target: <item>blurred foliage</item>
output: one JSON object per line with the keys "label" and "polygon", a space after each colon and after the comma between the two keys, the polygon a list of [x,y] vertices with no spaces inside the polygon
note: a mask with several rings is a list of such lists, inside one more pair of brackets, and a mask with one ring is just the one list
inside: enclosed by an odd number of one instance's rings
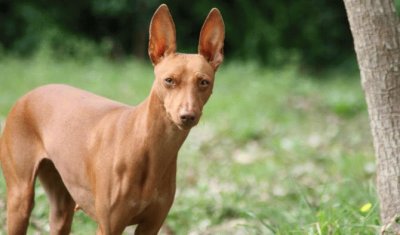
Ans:
{"label": "blurred foliage", "polygon": [[[234,62],[223,63],[217,74],[213,94],[204,109],[201,121],[191,132],[180,151],[178,159],[177,186],[176,199],[165,223],[171,232],[159,235],[174,234],[230,235],[234,234],[291,235],[303,234],[316,235],[379,235],[379,206],[375,186],[376,168],[366,106],[357,71],[335,69],[323,74],[307,74],[299,72],[297,67],[290,65],[278,69],[259,67],[256,63]],[[129,104],[137,104],[148,95],[154,77],[151,63],[128,59],[113,63],[101,57],[93,57],[87,61],[72,59],[57,60],[44,50],[28,59],[7,56],[0,60],[0,123],[2,123],[12,104],[23,94],[37,86],[50,83],[65,83]],[[35,190],[36,197],[29,234],[48,234],[48,203],[43,189],[39,183]],[[96,223],[79,210],[74,218],[72,235],[96,234]],[[0,169],[0,234],[5,234],[5,182]],[[370,210],[361,209],[365,204],[371,204]],[[127,229],[124,234],[135,234]]]}
{"label": "blurred foliage", "polygon": [[[352,54],[352,41],[342,1],[322,0],[282,0],[278,1],[240,0],[199,1],[165,0],[175,20],[177,28],[178,44],[180,51],[196,51],[199,30],[208,12],[212,7],[218,7],[222,12],[226,26],[225,54],[229,57],[248,60],[255,60],[262,64],[273,65],[282,65],[295,62],[310,68],[318,69],[340,63]],[[146,57],[149,22],[154,11],[162,1],[156,0],[63,0],[59,1],[43,0],[0,0],[0,49],[20,55],[28,55],[44,44],[49,47],[59,56],[71,56],[84,57],[88,54],[94,53],[116,58],[132,54],[138,57]]]}

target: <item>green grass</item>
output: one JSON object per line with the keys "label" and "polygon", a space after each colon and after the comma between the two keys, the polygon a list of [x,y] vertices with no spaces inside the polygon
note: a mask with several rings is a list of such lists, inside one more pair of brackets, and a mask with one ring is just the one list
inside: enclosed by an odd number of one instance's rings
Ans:
{"label": "green grass", "polygon": [[[229,63],[222,66],[217,75],[214,93],[205,108],[201,123],[193,129],[188,139],[180,151],[176,200],[166,222],[167,226],[177,234],[376,234],[378,230],[378,207],[376,194],[374,158],[365,103],[357,72],[340,70],[324,74],[324,78],[302,74],[293,65],[280,69],[265,69],[252,64]],[[4,119],[13,102],[24,93],[37,86],[49,83],[67,83],[130,104],[138,103],[148,94],[153,79],[152,70],[148,62],[130,60],[113,63],[100,59],[85,61],[59,60],[40,55],[28,60],[7,57],[0,60],[0,119]],[[30,234],[45,233],[48,228],[47,221],[48,205],[43,191],[38,183],[36,194],[36,202],[32,218],[34,226],[30,226]],[[75,217],[72,234],[94,234],[97,225],[79,211]],[[2,177],[0,183],[0,234],[4,233],[4,217],[5,185]],[[365,213],[359,209],[368,202],[373,207]]]}

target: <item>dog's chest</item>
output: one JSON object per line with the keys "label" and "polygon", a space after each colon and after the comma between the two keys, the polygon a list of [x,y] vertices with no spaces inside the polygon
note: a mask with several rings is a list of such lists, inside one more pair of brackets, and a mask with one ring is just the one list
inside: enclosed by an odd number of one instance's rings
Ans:
{"label": "dog's chest", "polygon": [[[129,211],[129,216],[138,217],[150,207],[158,207],[158,208],[167,206],[169,201],[171,201],[171,197],[174,193],[174,187],[171,188],[170,181],[165,181],[156,174],[152,174],[150,170],[146,169],[145,164],[140,167],[132,171],[130,170],[119,175],[118,179],[111,185],[112,191],[111,195],[112,195],[111,202],[116,207]],[[127,172],[133,173],[131,175]]]}
{"label": "dog's chest", "polygon": [[141,198],[137,199],[138,198],[132,198],[129,200],[128,201],[128,205],[132,211],[135,211],[135,214],[139,214],[145,210],[148,207],[154,204],[163,204],[164,200],[163,196],[159,193],[158,189],[155,189],[153,194],[149,197],[145,198]]}

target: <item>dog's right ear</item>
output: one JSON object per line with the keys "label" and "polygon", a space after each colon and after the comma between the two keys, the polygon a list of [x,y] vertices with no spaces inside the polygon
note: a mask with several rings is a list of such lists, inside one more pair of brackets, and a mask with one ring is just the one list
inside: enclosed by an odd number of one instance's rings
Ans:
{"label": "dog's right ear", "polygon": [[149,42],[148,53],[151,60],[154,65],[158,64],[164,57],[168,55],[176,52],[176,35],[175,26],[167,5],[163,4],[156,10],[153,16],[150,24],[149,37]]}

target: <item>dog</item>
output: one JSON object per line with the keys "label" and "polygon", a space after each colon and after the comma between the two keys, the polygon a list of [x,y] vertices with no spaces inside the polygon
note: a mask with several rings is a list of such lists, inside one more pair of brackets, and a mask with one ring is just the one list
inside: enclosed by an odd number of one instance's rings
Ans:
{"label": "dog", "polygon": [[135,234],[157,234],[165,219],[173,203],[176,186],[177,155],[191,128],[198,123],[203,108],[212,93],[215,73],[223,60],[223,49],[225,32],[223,19],[218,9],[212,8],[201,29],[197,54],[182,54],[176,52],[176,36],[174,23],[167,6],[163,4],[155,11],[150,24],[148,53],[154,68],[155,79],[149,95],[142,103],[134,107],[110,100],[82,90],[65,85],[55,84],[42,86],[31,91],[18,100],[9,113],[0,142],[0,160],[7,187],[7,227],[9,235],[26,234],[30,216],[34,203],[34,186],[37,175],[50,201],[50,234],[69,234],[75,209],[80,208],[98,223],[97,234],[109,235],[121,234],[126,226],[137,224]]}

